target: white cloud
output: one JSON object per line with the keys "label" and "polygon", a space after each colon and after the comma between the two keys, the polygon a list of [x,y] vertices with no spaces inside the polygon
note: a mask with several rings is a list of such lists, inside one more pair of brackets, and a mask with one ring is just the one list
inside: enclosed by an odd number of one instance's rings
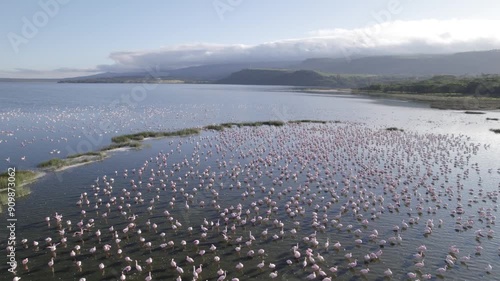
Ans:
{"label": "white cloud", "polygon": [[444,21],[429,19],[430,20],[408,21],[398,21],[388,22],[351,30],[342,29],[320,30],[312,32],[311,35],[318,36],[317,38],[334,39],[339,41],[339,44],[349,44],[359,46],[359,49],[370,49],[395,48],[402,47],[409,48],[407,52],[419,52],[419,48],[425,45],[434,50],[434,52],[463,51],[471,50],[475,46],[480,49],[489,48],[498,48],[500,45],[500,34],[496,31],[496,27],[500,26],[500,20],[444,20]]}
{"label": "white cloud", "polygon": [[395,21],[382,23],[355,29],[343,29],[339,28],[324,30],[310,31],[310,37],[269,42],[256,45],[223,45],[202,43],[170,46],[154,50],[132,52],[134,51],[111,53],[110,58],[116,62],[112,65],[102,65],[97,68],[103,71],[123,71],[138,70],[157,65],[163,70],[181,67],[206,64],[257,61],[269,61],[300,60],[313,57],[337,57],[359,55],[405,54],[426,53],[446,53],[479,50],[486,50],[500,48],[500,34],[496,29],[500,24],[500,20],[436,20],[431,19],[414,21]]}

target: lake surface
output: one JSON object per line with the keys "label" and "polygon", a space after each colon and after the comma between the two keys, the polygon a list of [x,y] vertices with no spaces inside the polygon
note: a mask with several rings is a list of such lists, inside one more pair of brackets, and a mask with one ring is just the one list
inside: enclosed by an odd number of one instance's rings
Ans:
{"label": "lake surface", "polygon": [[[205,131],[198,136],[146,140],[143,149],[115,152],[105,160],[47,175],[29,186],[31,194],[16,201],[16,226],[18,274],[23,280],[119,280],[128,256],[142,266],[142,273],[134,269],[123,273],[127,280],[144,280],[150,271],[154,280],[193,280],[193,266],[204,265],[199,280],[218,280],[218,269],[227,270],[226,279],[253,280],[260,278],[270,281],[273,271],[279,280],[304,280],[314,272],[316,281],[328,276],[337,280],[385,280],[384,271],[391,268],[393,280],[423,280],[429,273],[431,280],[493,280],[500,275],[500,250],[497,200],[500,187],[500,136],[488,130],[500,127],[500,121],[486,121],[487,117],[500,119],[500,112],[472,115],[457,111],[434,110],[423,104],[396,100],[362,98],[348,95],[308,94],[286,87],[197,85],[6,83],[0,83],[0,171],[14,166],[19,170],[35,168],[38,163],[57,157],[96,150],[110,144],[113,136],[143,131],[162,131],[229,122],[308,119],[338,121],[326,124],[293,124],[280,127],[234,128],[221,132]],[[68,241],[58,245],[52,273],[48,264],[53,254],[46,247],[64,238]],[[170,265],[172,258],[184,271],[183,275]],[[382,256],[365,260],[365,255],[380,252]],[[56,212],[63,215],[60,227],[54,218]],[[1,226],[4,230],[7,219],[4,207]],[[387,127],[401,128],[405,132],[388,132]],[[84,229],[80,238],[77,223],[81,221]],[[448,264],[449,268],[439,276],[438,269]],[[29,271],[20,264],[27,257]],[[293,257],[295,244],[301,258]],[[313,258],[304,261],[310,248]],[[102,250],[105,244],[112,246],[109,252]],[[28,239],[25,249],[20,239]],[[102,273],[98,267],[101,263],[106,267]],[[240,271],[235,267],[240,263],[245,266]],[[153,261],[150,267],[146,261],[150,256]],[[81,272],[75,262],[83,263]],[[425,244],[427,251],[416,249]],[[264,269],[257,268],[264,259]],[[336,274],[328,269],[337,266]],[[194,263],[187,261],[186,256],[193,258]],[[45,217],[51,217],[49,227]],[[423,258],[413,256],[423,252]]]}

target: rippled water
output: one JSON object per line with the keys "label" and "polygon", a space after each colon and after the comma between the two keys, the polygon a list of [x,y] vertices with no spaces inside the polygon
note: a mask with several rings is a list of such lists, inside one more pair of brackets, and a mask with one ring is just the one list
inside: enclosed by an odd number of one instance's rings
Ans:
{"label": "rippled water", "polygon": [[[124,101],[123,96],[132,95],[139,85],[83,85],[36,83],[1,83],[0,88],[1,159],[10,158],[10,163],[2,160],[2,171],[13,164],[20,169],[31,169],[42,161],[109,145],[111,136],[145,130],[164,130],[232,121],[315,119],[338,120],[342,123],[289,125],[283,127],[235,128],[221,132],[205,132],[196,137],[149,140],[143,149],[115,153],[103,161],[56,173],[50,173],[31,186],[32,194],[17,201],[17,240],[28,239],[27,249],[20,245],[17,250],[18,262],[28,257],[29,272],[19,265],[18,273],[22,280],[80,280],[118,280],[129,256],[143,267],[142,274],[133,268],[126,276],[128,280],[144,280],[150,270],[154,280],[174,280],[180,274],[169,265],[172,258],[184,269],[183,280],[192,280],[192,266],[185,257],[192,257],[196,266],[203,264],[202,280],[217,280],[219,267],[227,271],[227,280],[271,279],[270,273],[277,270],[278,280],[304,280],[313,272],[311,260],[302,268],[307,248],[313,249],[315,263],[331,277],[341,280],[384,280],[384,270],[392,269],[394,280],[410,280],[406,273],[432,274],[432,279],[465,280],[493,280],[500,274],[498,228],[491,219],[498,214],[497,200],[500,178],[497,159],[500,153],[497,136],[487,130],[495,125],[485,117],[500,117],[499,112],[489,112],[485,115],[467,115],[460,112],[434,110],[416,103],[291,92],[283,87],[216,86],[212,85],[159,85],[147,90],[145,98]],[[53,215],[62,213],[67,247],[61,244],[57,248],[53,275],[48,265],[51,255],[44,238],[51,237],[57,244],[61,239]],[[439,278],[436,270],[446,264],[445,259],[452,244],[460,249],[454,266]],[[414,255],[421,244],[427,247],[423,269],[417,270]],[[95,220],[81,238],[73,236],[81,219],[86,225],[91,218]],[[118,232],[123,253],[120,258],[110,225]],[[137,228],[129,230],[129,239],[123,231],[135,213]],[[381,251],[381,257],[364,263],[364,255]],[[402,240],[380,247],[380,240],[391,240],[399,234]],[[428,219],[434,223],[431,235],[424,235]],[[89,204],[75,205],[86,191]],[[403,128],[405,132],[388,132],[383,129],[393,126]],[[301,258],[294,259],[292,248],[297,242]],[[74,258],[69,254],[76,244],[82,250]],[[224,241],[225,216],[227,220],[229,242]],[[147,221],[158,224],[157,232],[147,228]],[[108,258],[103,249],[104,244],[112,245]],[[461,263],[459,258],[470,254],[470,262]],[[173,241],[175,246],[162,249],[161,244]],[[151,248],[143,247],[140,237],[151,243]],[[355,269],[348,269],[348,263],[358,259]],[[455,213],[459,204],[463,205],[464,214]],[[78,271],[75,260],[82,261],[82,272]],[[335,275],[327,269],[338,265],[338,271]],[[256,252],[254,258],[246,257],[249,249]],[[314,235],[320,244],[316,247],[310,241]],[[154,259],[151,268],[145,264],[148,257]],[[257,265],[265,259],[265,269],[259,270]],[[183,225],[174,230],[172,225],[176,220]],[[99,229],[102,234],[100,244],[95,233]],[[488,264],[494,266],[489,275],[485,269]],[[105,264],[104,274],[99,271],[99,263]],[[363,277],[361,271],[368,267],[371,271]],[[104,195],[109,186],[113,186],[111,195]],[[338,240],[342,244],[338,251],[333,246]],[[240,272],[235,267],[240,261],[244,266]],[[50,228],[45,221],[47,216],[52,217]],[[475,254],[478,245],[484,247],[480,254]],[[255,239],[249,247],[250,230]],[[266,251],[262,258],[257,253],[260,248]],[[39,250],[32,245],[33,241],[39,241]],[[213,261],[216,254],[220,259],[220,265]],[[241,256],[234,249],[241,244]],[[378,236],[369,241],[376,228]],[[212,244],[218,248],[214,254],[210,249]],[[476,230],[482,230],[483,237],[478,237]],[[330,248],[323,248],[328,237]],[[269,263],[275,264],[275,270],[269,269]],[[165,242],[160,235],[161,231],[166,234]],[[66,220],[73,222],[70,231]],[[315,213],[319,224],[313,224]],[[350,261],[343,256],[352,253]],[[268,236],[260,235],[267,228]],[[470,219],[471,228],[464,227]],[[96,254],[89,252],[95,245]],[[403,221],[410,225],[404,230]],[[202,257],[198,250],[207,251]]]}

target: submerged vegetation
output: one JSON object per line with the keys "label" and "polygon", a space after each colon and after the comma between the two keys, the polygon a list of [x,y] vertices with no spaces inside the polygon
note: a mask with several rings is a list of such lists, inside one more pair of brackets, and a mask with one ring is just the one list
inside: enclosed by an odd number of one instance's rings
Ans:
{"label": "submerged vegetation", "polygon": [[468,114],[473,114],[477,115],[486,114],[485,112],[475,111],[466,111],[463,113]]}
{"label": "submerged vegetation", "polygon": [[[328,123],[328,121],[320,120],[311,120],[306,119],[302,120],[297,120],[289,121],[289,123],[315,123],[324,124]],[[338,123],[338,121],[335,121],[335,123]]]}
{"label": "submerged vegetation", "polygon": [[389,127],[385,129],[388,131],[398,131],[402,132],[405,130],[395,127]]}

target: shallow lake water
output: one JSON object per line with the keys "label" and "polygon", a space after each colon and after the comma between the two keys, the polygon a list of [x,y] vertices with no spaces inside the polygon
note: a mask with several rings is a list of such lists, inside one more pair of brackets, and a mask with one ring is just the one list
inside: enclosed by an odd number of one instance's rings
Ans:
{"label": "shallow lake water", "polygon": [[[98,149],[109,144],[112,136],[142,131],[161,131],[229,122],[309,119],[335,121],[324,124],[289,124],[279,127],[262,126],[225,129],[221,132],[205,131],[196,136],[145,140],[143,149],[112,152],[110,157],[101,161],[55,173],[51,172],[30,186],[31,194],[16,201],[17,274],[24,280],[119,280],[122,274],[129,280],[144,280],[151,271],[152,280],[192,280],[198,267],[199,280],[217,280],[221,269],[227,280],[272,280],[299,280],[331,278],[337,280],[389,280],[385,272],[390,268],[393,280],[493,280],[500,275],[500,250],[497,201],[500,188],[500,138],[488,129],[500,127],[500,122],[485,119],[500,117],[499,111],[475,116],[458,111],[435,110],[418,103],[342,95],[306,94],[284,87],[191,85],[1,83],[0,88],[0,168],[34,169],[38,163],[53,158]],[[0,226],[4,229],[7,219],[5,208]],[[405,131],[386,131],[386,127],[397,127]],[[122,271],[129,265],[125,257],[132,259],[130,271]],[[58,245],[54,255],[49,245]],[[55,213],[63,216],[58,224]],[[21,263],[27,257],[27,270]],[[0,246],[8,247],[3,238]],[[142,270],[136,270],[135,259]],[[48,264],[54,256],[52,268]]]}

